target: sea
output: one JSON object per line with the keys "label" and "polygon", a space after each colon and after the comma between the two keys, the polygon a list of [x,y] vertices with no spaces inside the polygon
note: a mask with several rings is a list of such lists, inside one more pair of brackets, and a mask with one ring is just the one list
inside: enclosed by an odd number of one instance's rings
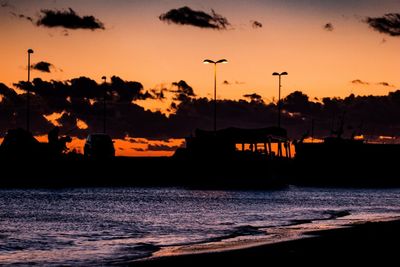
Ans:
{"label": "sea", "polygon": [[78,266],[121,265],[159,255],[165,255],[196,252],[196,247],[218,248],[217,244],[226,249],[231,244],[246,244],[259,240],[264,240],[278,229],[309,229],[311,225],[316,225],[320,228],[328,225],[355,223],[380,218],[397,218],[400,214],[400,189],[363,189],[313,188],[291,186],[277,190],[235,191],[225,191],[193,190],[181,188],[82,188],[60,189],[0,189],[0,265],[29,265],[50,266],[71,265]]}

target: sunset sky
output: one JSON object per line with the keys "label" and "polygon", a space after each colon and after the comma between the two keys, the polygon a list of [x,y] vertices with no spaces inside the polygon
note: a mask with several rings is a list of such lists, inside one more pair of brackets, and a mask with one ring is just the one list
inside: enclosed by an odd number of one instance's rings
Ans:
{"label": "sunset sky", "polygon": [[[397,87],[400,83],[398,70],[400,39],[373,31],[363,20],[367,17],[375,17],[400,10],[400,3],[396,1],[315,1],[311,0],[263,1],[126,1],[121,0],[75,1],[31,1],[2,1],[0,20],[1,44],[0,80],[10,86],[13,82],[26,79],[26,50],[31,47],[35,52],[32,56],[32,62],[47,61],[55,66],[54,72],[49,74],[35,72],[31,76],[46,79],[66,80],[73,77],[86,76],[99,81],[102,76],[117,75],[125,79],[140,81],[147,89],[185,79],[201,96],[211,96],[213,81],[211,66],[205,66],[200,63],[207,58],[215,59],[226,58],[230,64],[220,66],[218,72],[219,83],[225,80],[234,85],[219,87],[218,94],[220,98],[240,98],[243,94],[256,92],[268,99],[277,96],[276,79],[270,75],[274,71],[287,71],[290,75],[284,79],[284,93],[299,89],[311,96],[344,96],[352,92],[359,94],[384,94],[391,89],[373,83],[386,82]],[[26,19],[15,17],[11,12],[28,16],[35,20],[40,14],[40,9],[56,9],[61,10],[71,8],[80,16],[92,15],[104,24],[105,30],[66,30],[60,27],[54,28],[38,27]],[[209,13],[212,9],[229,20],[230,26],[225,30],[204,29],[188,25],[177,25],[161,21],[158,17],[171,9],[184,6]],[[368,82],[370,86],[354,85],[350,82],[357,79]],[[253,28],[250,21],[259,21],[263,27]],[[330,31],[323,28],[330,22],[334,29]]]}
{"label": "sunset sky", "polygon": [[[32,78],[39,77],[45,80],[66,80],[82,76],[90,77],[100,83],[103,75],[109,77],[115,75],[127,80],[141,82],[145,89],[167,87],[182,79],[192,86],[198,96],[213,97],[213,66],[201,64],[204,59],[227,59],[230,63],[218,66],[218,98],[229,99],[240,99],[244,94],[257,93],[267,102],[277,98],[277,78],[270,74],[275,71],[286,71],[290,74],[283,78],[282,96],[286,95],[295,90],[300,90],[311,97],[335,96],[343,97],[353,93],[360,95],[384,95],[400,87],[399,63],[400,59],[400,37],[379,32],[366,22],[367,18],[381,17],[388,13],[399,13],[400,2],[367,0],[359,1],[274,0],[190,1],[158,1],[100,0],[94,1],[18,0],[12,1],[0,0],[0,26],[1,40],[0,81],[10,87],[16,82],[27,79],[27,48],[33,48],[32,62],[46,61],[52,64],[50,73],[32,71]],[[192,25],[179,25],[171,21],[159,19],[160,15],[185,6],[209,14],[215,13],[227,19],[226,27],[218,29],[196,27]],[[41,10],[67,11],[69,7],[80,16],[93,16],[105,29],[69,29],[62,27],[48,27],[35,24],[44,14]],[[141,101],[140,105],[153,109],[158,108],[159,103]]]}

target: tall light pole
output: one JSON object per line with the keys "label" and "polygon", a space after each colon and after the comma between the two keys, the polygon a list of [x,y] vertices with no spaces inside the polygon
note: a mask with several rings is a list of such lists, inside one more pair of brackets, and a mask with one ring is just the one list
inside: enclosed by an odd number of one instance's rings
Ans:
{"label": "tall light pole", "polygon": [[278,128],[282,127],[281,126],[281,102],[280,97],[281,99],[281,76],[284,75],[288,75],[288,73],[286,72],[277,73],[279,72],[275,72],[271,75],[275,76],[279,76],[279,84],[278,101]]}
{"label": "tall light pole", "polygon": [[205,64],[214,64],[214,132],[215,134],[217,129],[216,116],[216,108],[217,104],[216,99],[216,79],[217,81],[216,76],[217,64],[221,63],[225,64],[229,62],[225,59],[221,59],[217,61],[214,61],[212,60],[207,59],[202,62]]}
{"label": "tall light pole", "polygon": [[30,130],[30,70],[31,66],[30,61],[30,55],[35,52],[31,49],[29,49],[27,50],[28,56],[28,76],[27,93],[27,106],[26,123],[26,128],[29,133]]}
{"label": "tall light pole", "polygon": [[106,76],[102,76],[104,89],[103,104],[103,133],[106,133],[106,97],[107,91]]}

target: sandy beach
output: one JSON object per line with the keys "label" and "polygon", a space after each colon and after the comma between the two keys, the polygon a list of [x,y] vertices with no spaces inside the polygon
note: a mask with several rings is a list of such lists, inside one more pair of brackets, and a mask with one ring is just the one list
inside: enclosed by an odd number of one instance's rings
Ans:
{"label": "sandy beach", "polygon": [[361,264],[376,264],[380,266],[395,265],[398,260],[398,243],[400,239],[400,220],[391,220],[393,221],[370,222],[337,229],[324,230],[315,232],[308,232],[305,238],[271,244],[262,245],[249,248],[237,249],[225,251],[211,252],[196,254],[153,258],[148,260],[132,262],[130,266],[205,266],[218,263],[227,266],[231,265],[236,266],[256,266],[272,264],[285,264],[292,263],[319,266],[330,265],[334,264],[339,266],[351,263]]}

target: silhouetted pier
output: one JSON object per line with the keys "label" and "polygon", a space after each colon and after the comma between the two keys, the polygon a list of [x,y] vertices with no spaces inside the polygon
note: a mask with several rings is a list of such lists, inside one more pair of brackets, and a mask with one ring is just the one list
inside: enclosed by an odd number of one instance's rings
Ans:
{"label": "silhouetted pier", "polygon": [[75,153],[63,153],[67,137],[56,138],[50,135],[49,143],[40,143],[28,132],[22,129],[10,130],[0,147],[0,163],[2,172],[0,187],[64,187],[87,186],[175,186],[195,188],[224,189],[261,189],[281,187],[290,184],[317,186],[400,186],[397,161],[400,150],[400,144],[371,144],[356,140],[337,138],[328,138],[322,143],[310,143],[296,142],[296,157],[292,159],[291,143],[284,128],[269,127],[271,128],[251,129],[229,128],[216,131],[195,130],[195,135],[186,138],[186,147],[178,149],[173,157],[119,157],[93,158]]}
{"label": "silhouetted pier", "polygon": [[356,186],[363,186],[367,187],[376,186],[400,186],[400,177],[398,165],[398,156],[400,152],[400,144],[367,143],[363,140],[347,139],[339,137],[327,137],[323,142],[315,143],[306,143],[300,142],[295,145],[296,150],[295,165],[298,175],[292,175],[292,183],[305,185]]}
{"label": "silhouetted pier", "polygon": [[277,158],[291,158],[290,141],[287,136],[287,132],[284,128],[273,127],[254,129],[232,128],[221,129],[215,132],[197,129],[194,136],[186,137],[186,148],[179,149],[176,153],[176,157],[181,157],[194,160],[213,158],[235,160],[271,160]]}

